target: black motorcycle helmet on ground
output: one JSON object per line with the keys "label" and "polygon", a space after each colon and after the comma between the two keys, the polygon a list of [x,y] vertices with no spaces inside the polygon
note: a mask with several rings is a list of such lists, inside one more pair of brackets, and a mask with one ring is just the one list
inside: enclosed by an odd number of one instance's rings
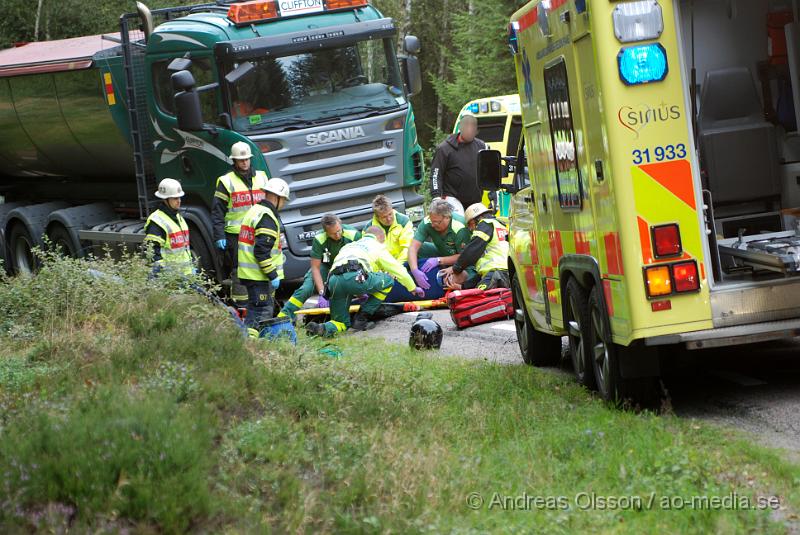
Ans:
{"label": "black motorcycle helmet on ground", "polygon": [[432,318],[432,313],[428,312],[424,312],[417,315],[415,322],[411,326],[409,341],[409,347],[419,350],[422,349],[440,349],[443,337],[443,329]]}

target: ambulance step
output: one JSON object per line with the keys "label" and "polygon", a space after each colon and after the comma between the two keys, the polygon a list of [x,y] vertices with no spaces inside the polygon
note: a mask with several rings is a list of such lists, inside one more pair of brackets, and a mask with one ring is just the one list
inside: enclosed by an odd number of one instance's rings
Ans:
{"label": "ambulance step", "polygon": [[727,327],[652,337],[645,339],[645,344],[650,346],[680,344],[685,344],[688,349],[700,349],[752,343],[783,339],[789,339],[800,337],[800,318],[793,319]]}

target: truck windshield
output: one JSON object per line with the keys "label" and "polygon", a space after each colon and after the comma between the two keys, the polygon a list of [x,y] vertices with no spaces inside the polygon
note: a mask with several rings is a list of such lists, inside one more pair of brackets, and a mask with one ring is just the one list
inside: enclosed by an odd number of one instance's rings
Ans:
{"label": "truck windshield", "polygon": [[230,107],[234,128],[239,131],[261,130],[280,127],[285,128],[295,124],[302,126],[358,114],[372,113],[406,104],[405,95],[391,39],[375,39],[342,46],[283,56],[272,56],[248,59],[255,67],[253,71],[229,87]]}

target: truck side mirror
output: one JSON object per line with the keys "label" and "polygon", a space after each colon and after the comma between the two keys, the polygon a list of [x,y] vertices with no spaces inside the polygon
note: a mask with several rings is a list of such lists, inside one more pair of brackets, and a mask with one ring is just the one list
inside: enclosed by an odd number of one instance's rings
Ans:
{"label": "truck side mirror", "polygon": [[500,152],[496,150],[486,149],[478,151],[477,162],[477,173],[480,189],[496,191],[502,188],[502,176],[505,175]]}
{"label": "truck side mirror", "polygon": [[225,75],[225,79],[228,83],[233,85],[250,73],[256,68],[250,61],[245,61],[237,66],[234,70]]}
{"label": "truck side mirror", "polygon": [[181,70],[173,73],[171,76],[171,80],[174,90],[179,91],[186,91],[193,90],[196,82],[190,71],[186,70]]}
{"label": "truck side mirror", "polygon": [[418,54],[421,49],[421,44],[419,38],[413,35],[407,35],[404,39],[403,46],[404,44],[404,49],[407,54],[414,55]]}
{"label": "truck side mirror", "polygon": [[171,61],[170,62],[167,67],[167,71],[174,73],[185,70],[189,70],[192,65],[192,61],[188,58],[185,57],[181,58],[176,58]]}
{"label": "truck side mirror", "polygon": [[420,64],[418,58],[412,55],[400,58],[402,71],[408,95],[413,96],[419,94],[422,89],[422,78]]}
{"label": "truck side mirror", "polygon": [[204,130],[204,126],[200,101],[199,94],[196,90],[190,89],[175,94],[174,99],[178,125],[179,129],[187,131],[200,131]]}

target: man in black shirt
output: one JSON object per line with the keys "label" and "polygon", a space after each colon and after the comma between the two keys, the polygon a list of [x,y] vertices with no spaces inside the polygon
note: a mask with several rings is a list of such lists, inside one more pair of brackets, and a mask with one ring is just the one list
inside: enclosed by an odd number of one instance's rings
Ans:
{"label": "man in black shirt", "polygon": [[478,184],[477,169],[477,155],[479,151],[487,148],[486,144],[476,137],[477,131],[477,119],[472,115],[463,115],[459,124],[459,133],[451,135],[437,147],[431,166],[431,175],[430,180],[432,197],[455,197],[465,207],[481,202],[483,193]]}

